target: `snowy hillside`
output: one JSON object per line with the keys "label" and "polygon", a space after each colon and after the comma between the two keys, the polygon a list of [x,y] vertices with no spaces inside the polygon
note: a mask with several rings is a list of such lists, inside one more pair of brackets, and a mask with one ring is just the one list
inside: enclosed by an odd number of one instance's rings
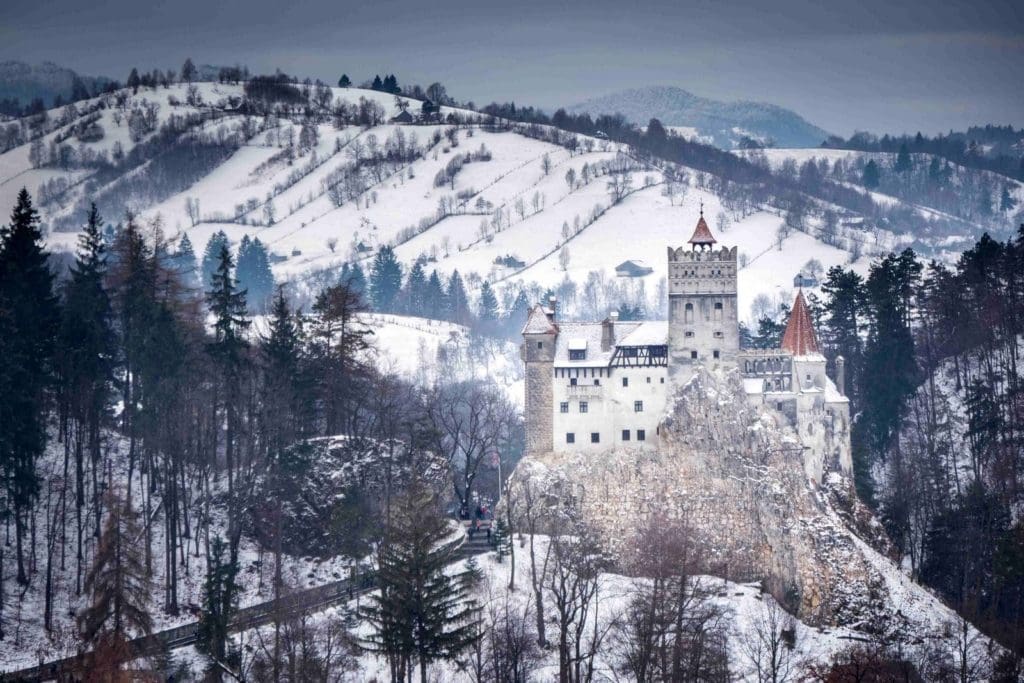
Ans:
{"label": "snowy hillside", "polygon": [[780,146],[791,147],[817,147],[828,136],[827,132],[803,119],[799,114],[781,107],[765,103],[744,101],[726,102],[704,98],[677,87],[649,86],[596,97],[567,108],[574,113],[588,112],[592,115],[619,113],[638,125],[646,125],[651,118],[657,118],[666,126],[688,127],[694,131],[691,135],[708,138],[717,146],[727,149],[735,148],[744,137],[765,143],[771,141]]}
{"label": "snowy hillside", "polygon": [[[49,112],[41,137],[0,154],[0,206],[12,207],[17,190],[25,186],[37,197],[52,249],[72,250],[89,201],[96,201],[108,223],[122,221],[127,208],[175,245],[185,233],[200,254],[212,234],[223,230],[234,246],[246,235],[259,238],[268,248],[277,281],[319,282],[346,261],[362,260],[365,267],[379,247],[390,244],[407,267],[417,259],[443,275],[458,270],[473,293],[484,279],[495,285],[506,306],[522,288],[533,299],[549,288],[559,289],[567,314],[595,314],[632,300],[654,314],[664,310],[665,247],[686,242],[702,205],[720,242],[740,247],[740,316],[750,318],[750,304],[759,293],[784,302],[792,298],[793,279],[811,259],[823,267],[851,263],[863,270],[870,257],[911,242],[849,214],[829,240],[822,237],[821,219],[811,216],[798,229],[782,231],[784,211],[767,203],[740,206],[722,196],[716,177],[684,167],[668,167],[682,178],[666,197],[664,166],[622,154],[629,151],[612,142],[577,135],[575,151],[541,139],[527,128],[501,125],[402,125],[388,122],[399,110],[395,96],[371,90],[327,88],[324,98],[351,112],[367,113],[364,125],[343,124],[326,116],[313,125],[300,116],[242,111],[243,86],[204,83],[117,93]],[[616,278],[614,267],[626,259],[645,261],[654,271],[643,278]],[[765,154],[773,166],[803,150],[770,150]],[[608,183],[611,177],[626,178],[617,203]]]}

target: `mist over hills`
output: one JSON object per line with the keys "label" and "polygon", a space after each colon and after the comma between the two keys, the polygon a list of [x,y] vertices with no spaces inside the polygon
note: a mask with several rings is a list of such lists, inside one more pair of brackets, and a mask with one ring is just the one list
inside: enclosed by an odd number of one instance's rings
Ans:
{"label": "mist over hills", "polygon": [[55,99],[59,96],[65,100],[71,98],[75,81],[80,81],[90,93],[111,82],[111,79],[103,76],[96,77],[79,74],[74,70],[48,61],[40,64],[30,64],[16,60],[0,61],[0,99],[17,99],[23,106],[38,98],[42,98],[47,107],[53,106]]}
{"label": "mist over hills", "polygon": [[795,112],[772,104],[747,101],[724,102],[700,97],[682,88],[667,86],[646,86],[595,97],[566,108],[573,113],[587,112],[593,115],[612,112],[620,113],[633,123],[644,126],[652,118],[658,118],[664,125],[691,128],[697,136],[723,148],[735,148],[744,136],[780,147],[817,147],[828,137],[829,133],[807,121]]}

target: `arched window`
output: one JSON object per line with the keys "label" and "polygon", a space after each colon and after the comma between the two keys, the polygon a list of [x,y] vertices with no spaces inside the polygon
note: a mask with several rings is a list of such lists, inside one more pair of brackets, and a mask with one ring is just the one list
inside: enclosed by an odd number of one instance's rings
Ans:
{"label": "arched window", "polygon": [[684,319],[685,322],[689,323],[693,322],[694,316],[694,311],[692,303],[686,303],[684,310],[685,310]]}

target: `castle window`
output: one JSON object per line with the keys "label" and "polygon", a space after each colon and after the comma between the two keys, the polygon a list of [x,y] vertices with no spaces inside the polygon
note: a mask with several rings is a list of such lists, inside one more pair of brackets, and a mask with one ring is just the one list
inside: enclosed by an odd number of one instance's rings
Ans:
{"label": "castle window", "polygon": [[637,400],[638,401],[634,401],[634,411],[637,412],[643,412],[643,401]]}
{"label": "castle window", "polygon": [[694,351],[691,351],[691,359],[696,359],[698,358],[698,354],[696,350],[692,350]]}
{"label": "castle window", "polygon": [[724,336],[722,331],[715,331],[714,333],[714,337],[719,338],[723,338]]}
{"label": "castle window", "polygon": [[636,433],[636,440],[639,441],[645,441],[645,430],[641,429],[638,429]]}
{"label": "castle window", "polygon": [[646,383],[650,384],[651,382],[651,378],[649,375],[646,379]]}
{"label": "castle window", "polygon": [[684,309],[684,321],[692,324],[694,317],[694,308],[692,303],[686,303]]}
{"label": "castle window", "polygon": [[575,443],[575,434],[573,433],[567,433],[566,436],[566,443],[571,444]]}
{"label": "castle window", "polygon": [[540,341],[538,341],[537,344],[537,348],[540,349],[543,347],[543,343]]}
{"label": "castle window", "polygon": [[665,383],[665,378],[663,377],[660,378],[660,383],[663,384]]}
{"label": "castle window", "polygon": [[588,402],[584,401],[580,401],[579,404],[579,412],[582,413],[587,413],[588,411]]}
{"label": "castle window", "polygon": [[687,338],[690,338],[694,336],[694,335],[693,331],[687,330],[689,331],[686,331],[684,336]]}
{"label": "castle window", "polygon": [[569,411],[569,403],[567,402],[561,402],[560,405],[560,412],[563,413],[568,413]]}
{"label": "castle window", "polygon": [[586,350],[569,350],[569,360],[585,360],[586,354]]}
{"label": "castle window", "polygon": [[591,433],[591,443],[599,443],[600,441],[600,436],[598,432],[593,432],[595,433]]}
{"label": "castle window", "polygon": [[723,304],[720,302],[716,302],[714,305],[714,316],[715,320],[721,320],[723,315]]}
{"label": "castle window", "polygon": [[622,430],[622,441],[630,441],[630,430],[626,429],[628,430]]}
{"label": "castle window", "polygon": [[594,385],[596,386],[600,386],[601,383],[599,378],[594,380]]}
{"label": "castle window", "polygon": [[570,386],[576,386],[577,384],[577,379],[576,377],[572,377],[571,379],[570,377]]}
{"label": "castle window", "polygon": [[622,385],[623,387],[627,387],[629,386],[628,377],[622,377]]}
{"label": "castle window", "polygon": [[717,349],[713,351],[713,358],[715,359],[719,359],[720,357],[720,353]]}

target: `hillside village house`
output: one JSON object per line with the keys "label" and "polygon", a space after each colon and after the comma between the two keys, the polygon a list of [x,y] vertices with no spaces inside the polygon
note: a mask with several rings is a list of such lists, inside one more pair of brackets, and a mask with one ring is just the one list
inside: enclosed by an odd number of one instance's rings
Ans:
{"label": "hillside village house", "polygon": [[839,357],[835,382],[825,375],[825,364],[802,290],[797,295],[779,349],[740,350],[737,308],[737,249],[717,246],[702,213],[687,247],[668,248],[669,320],[663,321],[621,322],[615,312],[600,322],[575,322],[559,320],[556,300],[532,308],[522,332],[521,354],[526,370],[527,452],[597,452],[608,449],[657,447],[669,395],[690,380],[698,368],[739,372],[748,402],[766,406],[780,423],[789,424],[800,437],[806,475],[819,484],[830,470],[851,474],[849,403],[843,392],[843,360]]}

